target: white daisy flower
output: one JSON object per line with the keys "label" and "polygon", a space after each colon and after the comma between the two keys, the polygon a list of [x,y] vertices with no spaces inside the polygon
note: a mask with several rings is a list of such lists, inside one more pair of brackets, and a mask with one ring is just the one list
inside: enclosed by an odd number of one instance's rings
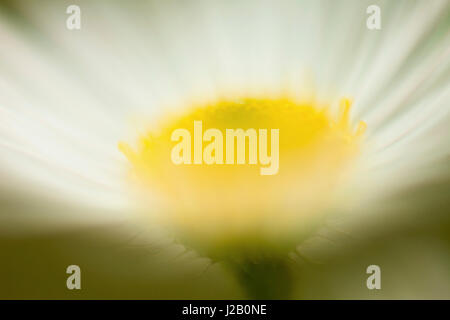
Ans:
{"label": "white daisy flower", "polygon": [[[2,212],[0,233],[49,232],[75,226],[108,225],[126,222],[160,226],[183,244],[214,261],[224,261],[242,277],[250,295],[268,297],[291,294],[285,256],[297,260],[326,260],[337,252],[324,238],[336,242],[341,234],[367,239],[409,225],[412,215],[419,223],[447,218],[438,212],[431,217],[395,213],[415,210],[416,206],[393,197],[421,186],[447,182],[450,145],[449,73],[450,61],[449,2],[445,0],[424,1],[294,0],[274,1],[136,1],[77,1],[81,14],[81,29],[67,29],[67,4],[50,1],[8,1],[0,4],[0,156],[1,192],[3,199],[18,199],[30,205],[25,216]],[[279,168],[274,176],[259,176],[259,166],[175,166],[170,157],[173,130],[192,127],[195,121],[203,121],[204,129],[277,128],[280,133]],[[366,24],[370,4],[380,7],[380,29],[370,30]],[[273,276],[282,289],[268,287]],[[269,280],[251,278],[261,271]],[[427,194],[419,204],[427,208]]]}

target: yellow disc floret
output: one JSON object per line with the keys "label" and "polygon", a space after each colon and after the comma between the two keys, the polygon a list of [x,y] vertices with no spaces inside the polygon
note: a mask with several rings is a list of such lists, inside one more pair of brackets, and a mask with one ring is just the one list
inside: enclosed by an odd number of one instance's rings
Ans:
{"label": "yellow disc floret", "polygon": [[[362,122],[353,130],[349,122],[350,100],[341,99],[339,116],[333,118],[326,107],[319,107],[314,103],[299,103],[287,98],[276,99],[250,99],[226,100],[200,106],[194,106],[182,114],[169,116],[139,138],[137,148],[133,149],[128,144],[120,143],[119,147],[131,163],[132,175],[151,197],[150,211],[158,212],[157,219],[190,245],[211,256],[221,257],[237,253],[250,253],[280,252],[292,247],[321,221],[334,198],[335,192],[351,166],[360,149],[360,141],[366,125]],[[230,129],[241,129],[248,134],[245,138],[245,159],[239,162],[238,139],[235,139],[233,164],[227,157]],[[190,132],[181,152],[178,163],[173,159],[174,149],[184,137],[178,136],[174,140],[174,132]],[[261,174],[261,169],[270,165],[260,155],[263,151],[279,164],[268,174]],[[205,161],[207,152],[216,162]],[[215,133],[214,138],[207,137],[207,132]],[[201,131],[194,126],[201,123]],[[278,131],[278,137],[269,133]],[[266,140],[260,140],[266,131]],[[276,142],[279,150],[274,149]]]}

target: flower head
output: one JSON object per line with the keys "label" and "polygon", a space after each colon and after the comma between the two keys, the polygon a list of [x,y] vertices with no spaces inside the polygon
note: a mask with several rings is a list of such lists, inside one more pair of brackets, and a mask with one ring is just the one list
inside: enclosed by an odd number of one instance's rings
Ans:
{"label": "flower head", "polygon": [[[350,99],[342,99],[338,117],[330,116],[327,106],[320,106],[313,102],[299,103],[290,98],[268,99],[245,98],[236,100],[223,100],[206,105],[196,106],[181,114],[173,115],[162,121],[160,126],[139,137],[137,149],[133,150],[128,144],[122,143],[118,146],[131,162],[133,176],[151,195],[153,209],[161,212],[158,218],[186,242],[214,257],[223,257],[228,255],[272,253],[291,248],[321,221],[332,202],[340,183],[345,177],[360,150],[360,141],[366,125],[361,121],[355,130],[349,123]],[[202,120],[203,130],[214,128],[224,132],[228,129],[277,129],[279,133],[279,168],[277,173],[272,175],[260,175],[258,166],[246,163],[174,164],[171,158],[171,151],[175,143],[171,138],[175,129],[184,128],[192,131],[193,123]],[[225,154],[225,146],[221,141],[219,153]],[[246,151],[246,159],[250,158],[250,151]],[[245,141],[250,148],[250,137]],[[195,150],[189,150],[188,154],[194,154]],[[203,149],[207,148],[207,143],[203,143]]]}

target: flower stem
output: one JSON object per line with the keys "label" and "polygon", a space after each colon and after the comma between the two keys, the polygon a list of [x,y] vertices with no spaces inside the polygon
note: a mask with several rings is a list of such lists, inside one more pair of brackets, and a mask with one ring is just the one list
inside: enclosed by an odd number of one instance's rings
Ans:
{"label": "flower stem", "polygon": [[266,258],[255,261],[242,261],[238,263],[228,264],[245,291],[249,299],[263,300],[266,299],[272,300],[283,299],[287,299],[291,298],[293,286],[292,285],[292,273],[285,259],[279,258]]}

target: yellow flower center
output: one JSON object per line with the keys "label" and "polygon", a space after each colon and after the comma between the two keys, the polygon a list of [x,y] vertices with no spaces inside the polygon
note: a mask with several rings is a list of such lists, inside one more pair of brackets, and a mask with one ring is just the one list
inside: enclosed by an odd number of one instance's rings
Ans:
{"label": "yellow flower center", "polygon": [[[331,204],[338,187],[359,151],[361,137],[365,129],[365,123],[360,122],[354,131],[349,124],[350,100],[342,99],[340,105],[340,113],[336,118],[330,115],[327,107],[320,107],[314,103],[298,103],[288,98],[274,99],[251,99],[225,100],[202,106],[194,106],[182,114],[170,116],[160,122],[160,126],[139,137],[137,148],[133,149],[126,143],[120,143],[119,148],[129,160],[133,177],[148,192],[152,212],[158,212],[157,218],[187,243],[212,256],[223,256],[232,251],[273,251],[291,247],[320,222]],[[272,175],[260,175],[261,165],[249,164],[249,140],[246,140],[247,146],[246,160],[244,164],[205,164],[175,164],[170,156],[177,142],[172,140],[172,133],[177,129],[188,129],[194,136],[193,121],[202,121],[203,131],[213,128],[223,132],[224,141],[226,129],[268,129],[268,151],[270,155],[270,129],[279,129],[279,171]],[[195,143],[190,143],[192,157]],[[203,142],[202,149],[206,149],[209,143]],[[224,142],[222,155],[226,154],[226,147]]]}

